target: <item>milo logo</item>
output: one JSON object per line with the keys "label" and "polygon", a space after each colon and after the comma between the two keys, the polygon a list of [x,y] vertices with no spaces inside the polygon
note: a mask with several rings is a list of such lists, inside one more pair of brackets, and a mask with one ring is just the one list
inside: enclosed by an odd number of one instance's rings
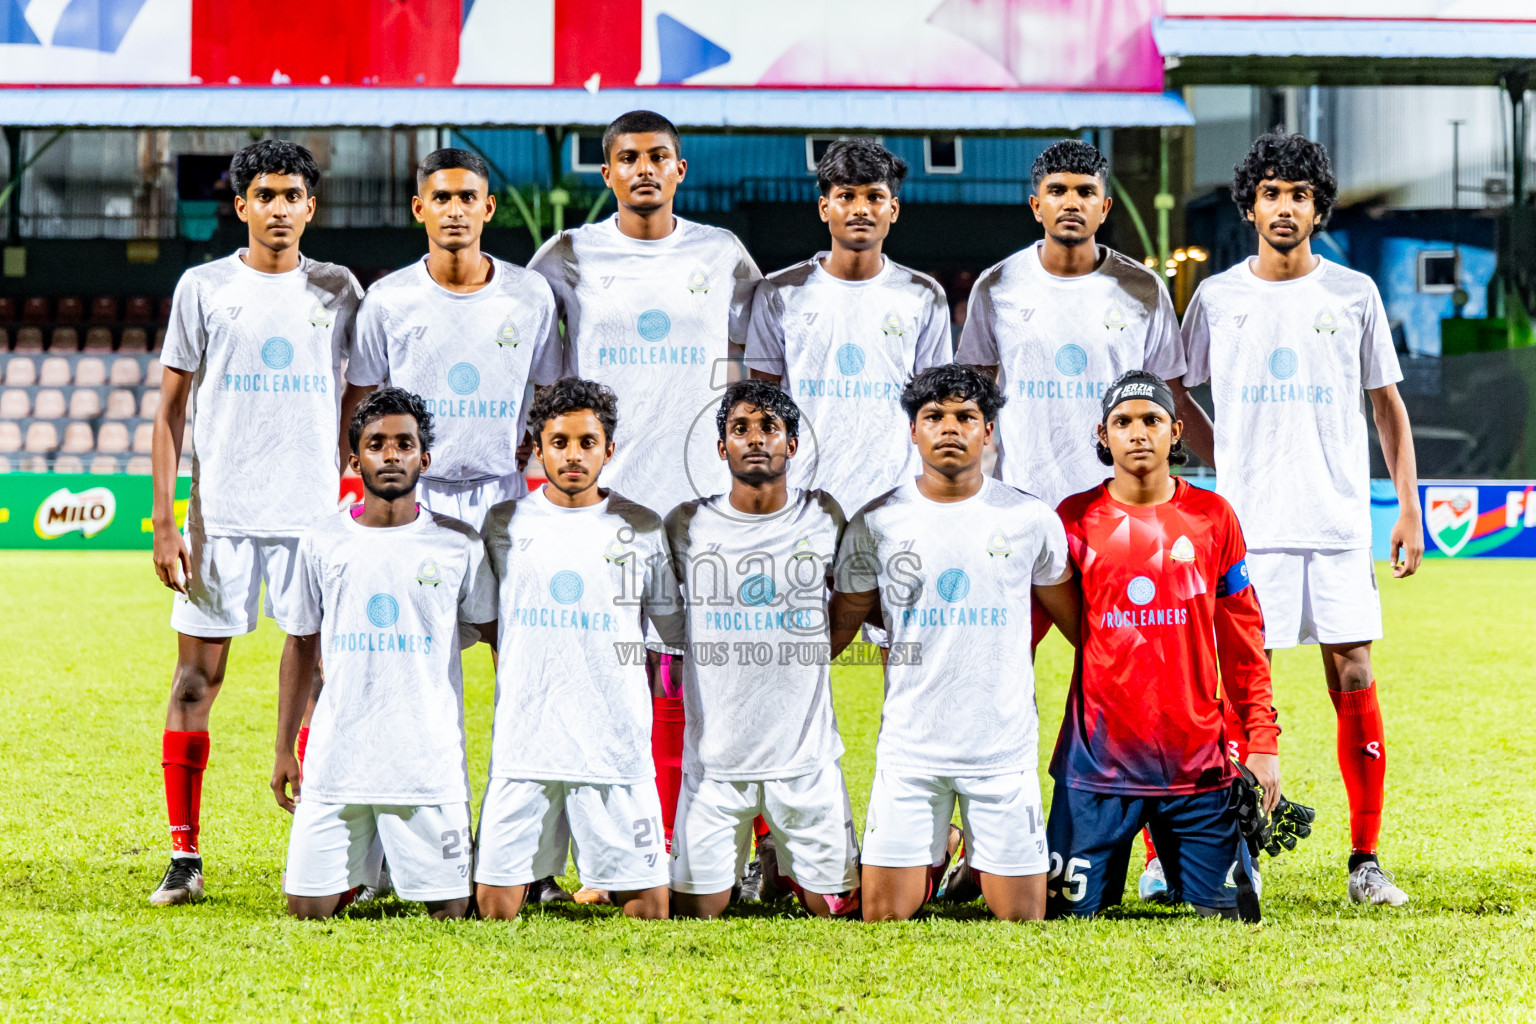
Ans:
{"label": "milo logo", "polygon": [[37,535],[44,540],[56,539],[72,532],[78,532],[87,538],[95,536],[112,523],[116,510],[115,494],[106,487],[93,487],[78,493],[62,488],[53,492],[39,505],[34,518],[34,528]]}

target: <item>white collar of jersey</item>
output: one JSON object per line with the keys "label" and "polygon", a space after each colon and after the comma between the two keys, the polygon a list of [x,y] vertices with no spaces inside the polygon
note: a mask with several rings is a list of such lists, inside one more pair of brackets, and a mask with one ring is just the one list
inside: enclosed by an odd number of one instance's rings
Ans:
{"label": "white collar of jersey", "polygon": [[239,247],[231,257],[241,270],[257,279],[272,282],[281,281],[305,275],[307,265],[310,261],[300,253],[298,265],[291,271],[273,274],[260,271],[250,266],[244,258],[249,252],[249,247]]}
{"label": "white collar of jersey", "polygon": [[823,261],[831,256],[830,251],[822,251],[817,253],[813,260],[814,272],[828,281],[844,287],[859,288],[874,286],[884,281],[889,274],[892,263],[889,258],[882,253],[882,260],[881,269],[873,277],[862,280],[851,280],[838,277],[827,270]]}
{"label": "white collar of jersey", "polygon": [[1317,261],[1313,269],[1299,277],[1282,281],[1273,281],[1260,278],[1253,269],[1257,256],[1251,256],[1244,259],[1240,265],[1245,278],[1257,285],[1269,288],[1282,288],[1317,279],[1324,271],[1329,261],[1319,254],[1314,254]]}
{"label": "white collar of jersey", "polygon": [[416,264],[422,279],[437,295],[450,300],[461,302],[471,302],[480,300],[495,293],[501,281],[501,271],[495,258],[482,252],[483,259],[489,260],[492,270],[491,275],[482,287],[472,292],[462,293],[451,291],[436,282],[427,267],[428,255],[423,255]]}
{"label": "white collar of jersey", "polygon": [[1076,283],[1092,280],[1102,272],[1110,257],[1111,251],[1106,245],[1096,244],[1097,256],[1094,269],[1088,273],[1075,276],[1060,276],[1050,273],[1044,266],[1041,255],[1045,242],[1041,240],[1033,244],[1030,248],[1035,269],[1051,282],[1069,286]]}
{"label": "white collar of jersey", "polygon": [[548,495],[546,488],[551,486],[547,482],[536,490],[540,501],[540,506],[556,514],[570,515],[581,514],[600,514],[606,512],[612,492],[610,488],[608,495],[603,497],[599,502],[593,505],[577,507],[572,507],[556,504]]}
{"label": "white collar of jersey", "polygon": [[685,234],[685,227],[691,223],[674,214],[674,229],[667,235],[659,239],[639,239],[626,235],[619,227],[619,215],[616,213],[602,223],[606,225],[613,240],[618,244],[639,252],[654,252],[676,246]]}

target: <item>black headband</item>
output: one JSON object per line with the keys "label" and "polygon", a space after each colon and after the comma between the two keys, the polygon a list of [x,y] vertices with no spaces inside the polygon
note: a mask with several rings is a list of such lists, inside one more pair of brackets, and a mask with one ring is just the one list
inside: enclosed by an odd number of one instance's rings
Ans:
{"label": "black headband", "polygon": [[1156,403],[1167,411],[1171,419],[1177,420],[1174,397],[1172,391],[1164,381],[1154,378],[1132,380],[1111,387],[1106,393],[1102,403],[1102,421],[1106,423],[1114,408],[1123,402],[1130,400],[1142,399]]}

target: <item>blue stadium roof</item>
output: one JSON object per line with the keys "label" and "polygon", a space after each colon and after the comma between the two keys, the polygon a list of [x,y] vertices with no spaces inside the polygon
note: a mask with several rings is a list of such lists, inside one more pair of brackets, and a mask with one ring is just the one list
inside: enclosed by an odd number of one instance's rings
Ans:
{"label": "blue stadium roof", "polygon": [[681,127],[799,131],[852,129],[921,132],[994,132],[1193,124],[1192,115],[1175,94],[1011,91],[995,90],[627,88],[602,90],[529,88],[188,87],[57,88],[23,87],[0,90],[0,124],[21,127],[347,127],[604,125],[625,111],[642,107],[663,112]]}

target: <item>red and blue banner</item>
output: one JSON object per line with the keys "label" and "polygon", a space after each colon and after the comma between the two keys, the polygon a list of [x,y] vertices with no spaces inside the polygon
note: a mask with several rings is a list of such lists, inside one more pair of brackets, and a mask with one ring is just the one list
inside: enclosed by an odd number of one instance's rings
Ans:
{"label": "red and blue banner", "polygon": [[1426,557],[1466,558],[1471,557],[1536,557],[1536,481],[1424,481],[1420,486],[1424,518]]}

